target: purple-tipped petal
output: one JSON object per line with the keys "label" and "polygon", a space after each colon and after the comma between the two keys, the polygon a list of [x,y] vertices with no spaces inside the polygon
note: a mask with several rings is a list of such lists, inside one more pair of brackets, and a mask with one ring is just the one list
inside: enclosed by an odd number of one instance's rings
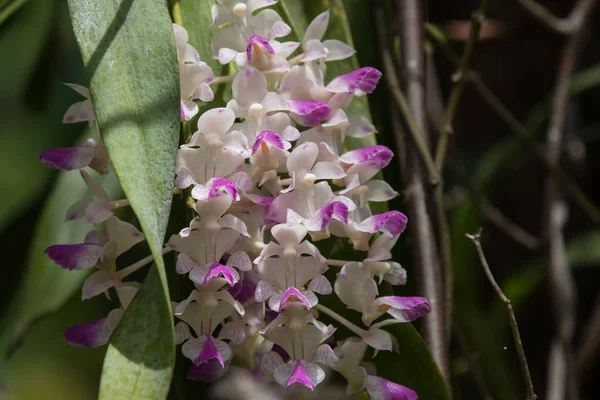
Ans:
{"label": "purple-tipped petal", "polygon": [[291,115],[299,124],[310,127],[319,125],[321,121],[326,120],[331,112],[331,108],[325,103],[321,101],[299,100],[288,100],[292,113]]}
{"label": "purple-tipped petal", "polygon": [[224,194],[228,195],[232,201],[238,201],[240,198],[238,190],[235,184],[231,180],[216,177],[211,179],[204,185],[197,185],[192,190],[192,197],[198,200],[202,200],[204,201],[209,200]]}
{"label": "purple-tipped petal", "polygon": [[187,379],[202,381],[207,382],[211,382],[219,378],[225,374],[226,370],[219,362],[218,360],[214,359],[199,365],[193,365],[188,369],[187,374]]}
{"label": "purple-tipped petal", "polygon": [[359,231],[370,233],[374,233],[378,231],[381,231],[391,237],[401,234],[405,229],[407,222],[407,217],[402,213],[396,210],[374,215],[366,219],[354,227]]}
{"label": "purple-tipped petal", "polygon": [[54,245],[47,248],[44,252],[55,263],[68,270],[80,270],[90,268],[96,265],[104,250],[102,245],[91,243],[82,243],[80,244],[76,244]]}
{"label": "purple-tipped petal", "polygon": [[256,153],[263,142],[267,144],[271,145],[280,149],[284,149],[284,144],[282,138],[275,132],[269,130],[265,130],[258,134],[254,143],[252,147],[252,154]]}
{"label": "purple-tipped petal", "polygon": [[213,262],[207,266],[201,267],[194,267],[190,272],[189,278],[194,282],[201,284],[206,286],[209,282],[212,279],[220,277],[224,278],[231,286],[235,284],[239,279],[239,275],[234,271],[230,268],[217,262]]}
{"label": "purple-tipped petal", "polygon": [[115,309],[110,312],[107,317],[73,326],[66,329],[64,336],[64,340],[71,345],[92,348],[98,347],[106,344],[108,341],[113,331],[118,324],[124,312],[122,309]]}
{"label": "purple-tipped petal", "polygon": [[275,311],[279,312],[283,306],[287,303],[302,303],[308,310],[315,304],[311,304],[311,301],[301,292],[297,288],[293,287],[289,287],[284,293],[281,298],[279,306],[279,309]]}
{"label": "purple-tipped petal", "polygon": [[286,383],[285,387],[288,388],[291,384],[295,383],[299,383],[308,388],[314,390],[315,386],[315,382],[309,377],[306,370],[303,365],[301,360],[297,360],[296,364],[291,376]]}
{"label": "purple-tipped petal", "polygon": [[379,377],[372,375],[368,375],[366,379],[366,388],[369,395],[372,400],[416,400],[418,397],[416,392],[411,389]]}
{"label": "purple-tipped petal", "polygon": [[230,285],[234,285],[238,280],[234,274],[234,272],[228,267],[224,265],[220,264],[214,261],[211,265],[210,269],[204,280],[204,285],[207,285],[210,280],[217,277],[222,276]]}
{"label": "purple-tipped petal", "polygon": [[249,63],[252,59],[253,50],[256,51],[259,46],[263,48],[271,54],[275,54],[275,51],[267,39],[259,35],[253,35],[248,39],[248,44],[246,50],[246,55]]}
{"label": "purple-tipped petal", "polygon": [[375,88],[382,75],[380,71],[371,67],[363,67],[344,75],[337,77],[326,86],[328,90],[335,93],[353,93],[356,95],[361,95],[367,93],[371,93]]}
{"label": "purple-tipped petal", "polygon": [[331,221],[332,218],[338,220],[344,224],[348,224],[348,205],[338,201],[334,201],[320,208],[315,214],[315,215],[304,223],[305,226],[308,230],[313,232],[325,230]]}
{"label": "purple-tipped petal", "polygon": [[54,148],[43,151],[39,156],[39,160],[46,165],[56,168],[69,171],[83,168],[89,165],[93,158],[95,151],[95,147],[91,146],[76,146],[78,147]]}
{"label": "purple-tipped petal", "polygon": [[222,357],[214,343],[212,337],[206,334],[206,341],[205,341],[201,351],[197,358],[193,360],[194,364],[197,365],[205,363],[212,359],[216,359],[220,363],[223,368],[224,366],[224,361]]}
{"label": "purple-tipped petal", "polygon": [[340,157],[341,161],[347,164],[357,164],[368,163],[372,167],[380,169],[388,165],[393,156],[393,152],[385,146],[381,145],[376,145],[347,152]]}
{"label": "purple-tipped petal", "polygon": [[386,312],[394,317],[396,320],[404,322],[410,322],[430,312],[432,308],[426,298],[420,297],[385,296],[376,299],[372,306],[380,311]]}

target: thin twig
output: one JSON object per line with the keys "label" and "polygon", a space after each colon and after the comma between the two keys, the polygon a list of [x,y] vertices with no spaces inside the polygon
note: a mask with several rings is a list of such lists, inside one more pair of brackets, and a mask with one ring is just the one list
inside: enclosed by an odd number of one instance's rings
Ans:
{"label": "thin twig", "polygon": [[[596,205],[570,177],[558,166],[551,163],[546,156],[545,152],[539,148],[537,144],[527,131],[527,129],[510,111],[490,89],[483,82],[477,74],[469,70],[466,74],[467,81],[472,84],[477,91],[491,108],[505,123],[509,128],[526,146],[536,157],[540,161],[541,165],[557,179],[562,188],[587,215],[593,222],[600,222],[600,210]],[[440,39],[436,34],[431,31],[436,29],[426,23],[426,29],[430,33],[429,37],[437,43],[444,56],[450,61],[458,65],[459,59],[447,43]]]}
{"label": "thin twig", "polygon": [[487,0],[481,0],[479,8],[472,13],[471,21],[471,27],[468,40],[457,70],[453,76],[454,84],[449,97],[446,110],[439,134],[438,142],[436,147],[435,162],[437,170],[441,173],[446,155],[449,137],[453,132],[452,126],[458,105],[462,97],[466,80],[466,75],[469,69],[469,64],[479,37],[481,29],[485,19],[485,10],[487,6]]}
{"label": "thin twig", "polygon": [[538,397],[535,394],[527,361],[520,335],[516,318],[510,301],[505,295],[500,287],[497,283],[490,269],[481,245],[481,229],[475,234],[465,234],[472,241],[476,248],[481,264],[488,279],[501,301],[505,304],[514,342],[518,355],[523,377],[525,381],[527,394],[527,400],[534,400]]}
{"label": "thin twig", "polygon": [[397,77],[392,73],[387,73],[387,71],[395,71],[394,64],[389,49],[382,47],[382,56],[384,67],[384,71],[386,71],[386,81],[391,92],[401,112],[407,126],[408,130],[420,156],[427,170],[429,177],[429,181],[431,185],[438,185],[440,182],[440,177],[427,145],[421,134],[420,129],[412,115],[410,109],[408,102],[401,90]]}
{"label": "thin twig", "polygon": [[[548,376],[548,393],[559,399],[567,398],[576,400],[578,396],[574,357],[571,344],[575,328],[576,298],[576,287],[573,277],[569,271],[563,232],[568,207],[562,198],[555,176],[547,175],[546,180],[543,215],[541,221],[545,221],[544,234],[548,239],[549,246],[547,256],[554,311],[557,327],[554,342],[560,345],[560,353],[551,358]],[[568,89],[585,33],[585,13],[581,22],[571,34],[565,44],[558,71],[555,93],[553,100],[551,117],[547,133],[546,158],[552,167],[559,166],[568,102]],[[573,13],[579,10],[589,11],[595,0],[580,0]],[[555,385],[560,385],[559,390],[555,390]]]}
{"label": "thin twig", "polygon": [[[450,386],[448,363],[448,345],[446,331],[444,294],[440,266],[432,220],[427,209],[427,196],[424,184],[427,175],[423,168],[423,163],[427,168],[430,182],[436,178],[437,171],[433,162],[423,161],[431,158],[427,145],[427,125],[425,107],[425,77],[423,31],[423,17],[422,2],[418,0],[403,0],[396,3],[398,8],[401,30],[400,35],[402,50],[401,64],[405,75],[405,89],[408,109],[400,101],[398,105],[410,132],[416,134],[416,140],[405,140],[406,150],[406,168],[404,172],[404,179],[407,190],[407,206],[409,217],[412,221],[410,225],[414,261],[421,292],[426,296],[432,305],[432,312],[424,319],[424,330],[425,338],[449,388]],[[394,80],[396,71],[390,63],[389,52],[383,44],[387,79]],[[385,43],[384,24],[380,24],[381,43]],[[383,22],[383,12],[380,7],[377,12]],[[421,154],[416,150],[422,142]],[[396,94],[403,94],[398,90]]]}
{"label": "thin twig", "polygon": [[557,18],[554,14],[534,0],[518,0],[521,5],[536,19],[547,27],[556,32],[566,35],[572,34],[581,27],[590,7],[593,5],[594,0],[584,0],[580,1],[566,18]]}

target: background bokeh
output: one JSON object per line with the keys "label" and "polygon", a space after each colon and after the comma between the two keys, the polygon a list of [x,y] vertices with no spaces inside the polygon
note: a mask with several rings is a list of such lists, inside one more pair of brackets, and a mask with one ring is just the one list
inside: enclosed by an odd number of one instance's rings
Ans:
{"label": "background bokeh", "polygon": [[[70,275],[49,264],[40,254],[45,245],[55,242],[57,233],[41,223],[39,218],[57,214],[60,223],[65,207],[52,189],[57,182],[73,190],[83,189],[38,162],[37,155],[46,148],[71,145],[83,136],[85,125],[62,125],[64,111],[81,97],[61,83],[71,82],[85,85],[85,76],[71,28],[65,0],[30,0],[0,24],[0,171],[0,253],[0,381],[7,388],[6,399],[92,399],[96,397],[104,349],[91,350],[71,347],[62,342],[65,327],[105,315],[111,304],[102,297],[81,303],[78,291],[71,289],[81,283],[82,276]],[[482,399],[478,375],[496,399],[514,399],[524,389],[504,310],[483,275],[472,245],[463,235],[484,227],[483,243],[492,271],[514,304],[535,387],[540,398],[545,398],[549,346],[554,330],[550,288],[546,279],[545,245],[529,250],[487,220],[480,205],[470,193],[463,177],[449,173],[446,179],[446,201],[450,218],[456,279],[455,294],[456,298],[451,367],[455,399]],[[515,0],[491,0],[487,11],[488,20],[470,66],[541,144],[550,112],[549,101],[554,85],[563,39],[529,17]],[[544,170],[473,88],[468,84],[456,117],[449,158],[451,163],[466,176],[476,190],[510,219],[535,237],[540,237]],[[597,205],[600,201],[600,53],[596,45],[600,36],[600,7],[596,7],[572,84],[562,165]],[[578,356],[582,338],[600,298],[600,229],[569,201],[569,217],[565,231],[569,262],[577,284],[577,324],[573,348]],[[427,21],[441,28],[459,55],[468,34],[470,13],[480,4],[475,0],[427,0],[426,9]],[[381,66],[372,11],[368,0],[345,0],[361,65]],[[379,141],[395,148],[389,122],[389,95],[383,83],[370,99]],[[600,399],[600,353],[588,355],[592,361],[579,371],[578,378],[583,399]],[[454,67],[428,43],[442,94],[446,97],[451,88]],[[411,240],[406,233],[395,254],[412,276],[410,251]],[[570,0],[539,0],[559,16],[567,15],[575,2]],[[399,192],[403,190],[397,166],[392,164],[384,174]],[[405,211],[404,195],[394,201],[392,207]]]}

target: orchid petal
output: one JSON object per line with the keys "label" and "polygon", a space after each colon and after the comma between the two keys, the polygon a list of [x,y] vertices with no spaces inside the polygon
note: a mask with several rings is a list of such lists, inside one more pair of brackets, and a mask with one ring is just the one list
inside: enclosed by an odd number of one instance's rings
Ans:
{"label": "orchid petal", "polygon": [[361,95],[367,93],[371,93],[375,88],[382,74],[377,69],[370,67],[363,67],[344,75],[337,77],[326,86],[327,90],[334,93],[353,93],[356,95]]}
{"label": "orchid petal", "polygon": [[310,23],[305,32],[303,40],[303,44],[310,40],[316,39],[317,40],[321,40],[325,33],[327,29],[329,22],[329,16],[330,18],[329,10],[328,10],[318,15],[311,23]]}
{"label": "orchid petal", "polygon": [[103,246],[92,243],[82,243],[80,244],[76,244],[54,245],[47,248],[44,252],[53,262],[68,270],[80,270],[90,268],[96,265],[104,251]]}
{"label": "orchid petal", "polygon": [[406,387],[373,375],[368,375],[366,379],[366,388],[369,395],[372,400],[416,400],[418,397],[416,392]]}
{"label": "orchid petal", "polygon": [[39,157],[39,160],[46,165],[56,168],[69,171],[83,168],[89,165],[95,153],[95,148],[90,146],[76,146],[78,147],[57,148],[49,149],[42,152]]}
{"label": "orchid petal", "polygon": [[355,50],[344,42],[335,39],[333,40],[327,40],[323,41],[323,45],[327,50],[327,55],[325,59],[326,62],[341,60],[346,59],[350,57],[356,53],[356,50]]}
{"label": "orchid petal", "polygon": [[122,309],[114,309],[109,313],[107,317],[97,320],[69,327],[65,332],[64,339],[67,343],[77,346],[92,348],[98,347],[106,344],[120,320],[124,312]]}

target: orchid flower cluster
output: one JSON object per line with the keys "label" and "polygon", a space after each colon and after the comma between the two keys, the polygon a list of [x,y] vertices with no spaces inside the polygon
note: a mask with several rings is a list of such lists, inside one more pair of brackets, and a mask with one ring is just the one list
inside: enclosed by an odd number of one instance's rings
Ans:
{"label": "orchid flower cluster", "polygon": [[[178,322],[175,327],[176,342],[190,362],[188,378],[209,381],[222,377],[231,366],[244,366],[286,388],[295,383],[314,389],[325,377],[326,366],[348,379],[348,393],[368,392],[373,399],[415,399],[415,391],[367,373],[362,363],[368,348],[391,351],[396,345],[383,326],[412,321],[431,310],[426,298],[417,297],[379,296],[378,283],[405,284],[406,271],[391,259],[391,251],[408,221],[398,210],[371,215],[368,202],[385,202],[398,195],[388,183],[375,177],[390,161],[394,153],[380,145],[347,151],[344,146],[345,137],[362,138],[375,133],[375,127],[362,115],[347,115],[345,110],[354,97],[372,93],[382,74],[373,67],[361,68],[326,82],[326,63],[346,59],[356,52],[339,40],[322,40],[328,26],[329,11],[318,15],[307,28],[301,43],[278,41],[292,30],[270,6],[277,0],[218,0],[212,10],[215,31],[212,44],[214,58],[224,65],[232,63],[233,76],[216,77],[189,42],[185,28],[173,24],[180,74],[181,118],[188,122],[200,111],[195,100],[209,102],[214,98],[211,85],[231,83],[232,98],[225,107],[211,109],[199,115],[196,132],[177,151],[175,191],[192,196],[188,203],[196,212],[189,225],[168,240],[164,252],[177,251],[176,273],[188,276],[194,287],[189,296],[171,305]],[[100,228],[92,230],[81,244],[61,244],[49,247],[45,253],[61,267],[71,270],[95,269],[82,286],[84,300],[115,289],[121,305],[105,318],[68,328],[64,339],[74,345],[94,347],[106,344],[140,285],[125,278],[153,260],[149,257],[117,271],[116,258],[144,239],[142,232],[113,215],[115,209],[128,205],[127,200],[112,201],[84,167],[108,174],[108,154],[101,141],[89,140],[77,147],[46,150],[40,157],[44,163],[65,170],[79,170],[95,198],[81,200],[68,209],[67,220],[82,219]],[[363,255],[359,260],[332,260],[319,250],[318,242],[331,236],[342,238]],[[95,121],[89,93],[84,87],[70,85],[87,99],[68,108],[64,122]],[[350,309],[361,312],[363,329],[318,302],[320,297],[334,294]],[[336,327],[319,321],[320,314],[348,328],[357,335],[330,347]],[[328,269],[336,269],[338,273],[326,275]]]}

